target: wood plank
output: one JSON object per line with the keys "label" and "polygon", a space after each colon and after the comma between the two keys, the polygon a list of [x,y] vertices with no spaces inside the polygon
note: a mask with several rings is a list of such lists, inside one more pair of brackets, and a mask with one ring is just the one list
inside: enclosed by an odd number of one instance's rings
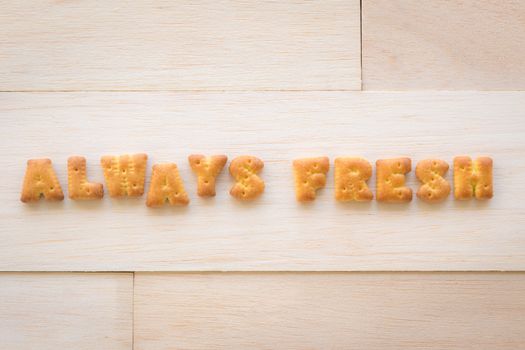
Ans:
{"label": "wood plank", "polygon": [[[8,93],[0,94],[0,168],[4,170],[0,191],[0,270],[117,271],[136,271],[365,270],[525,270],[525,259],[523,224],[525,220],[525,187],[521,185],[525,167],[525,93],[445,93],[278,92],[258,93]],[[420,159],[436,156],[449,162],[458,154],[491,156],[494,160],[495,197],[487,202],[459,202],[450,197],[440,205],[428,205],[416,199],[408,205],[369,204],[341,205],[333,200],[333,172],[329,173],[328,184],[313,205],[300,205],[295,200],[291,166],[292,159],[307,156],[326,155],[332,158],[342,155],[361,155],[371,160],[406,155],[413,159],[413,168]],[[66,187],[66,159],[73,154],[85,155],[88,161],[88,176],[92,181],[103,182],[99,161],[101,155],[143,151],[150,155],[148,170],[154,162],[176,161],[192,201],[187,208],[148,209],[144,199],[112,200],[106,196],[102,201],[87,203],[74,202],[23,204],[19,200],[26,159],[51,156],[62,185]],[[225,170],[218,179],[217,198],[210,200],[196,197],[196,180],[187,163],[188,154],[198,152],[208,154],[222,152],[231,158],[243,154],[252,154],[266,161],[262,175],[267,186],[264,195],[256,202],[245,205],[228,196],[232,181]],[[408,185],[416,190],[418,185],[413,172],[408,175]]]}
{"label": "wood plank", "polygon": [[135,283],[135,346],[136,350],[165,349],[368,349],[521,349],[525,341],[525,274],[501,273],[255,273],[157,274],[137,273]]}
{"label": "wood plank", "polygon": [[5,349],[38,349],[42,350],[71,349],[128,349],[132,349],[132,315],[133,275],[129,273],[90,274],[84,273],[0,273],[0,348]]}
{"label": "wood plank", "polygon": [[525,29],[525,1],[471,0],[405,0],[401,1],[379,0],[362,0],[362,12],[363,88],[369,90],[419,90],[424,89],[437,90],[525,90],[525,66],[522,59],[525,55]]}
{"label": "wood plank", "polygon": [[122,0],[114,1],[61,1],[32,0],[23,2],[3,1],[0,7],[0,91],[69,90],[278,90],[283,89],[301,90],[360,89],[360,0],[294,1],[191,0],[171,1]]}

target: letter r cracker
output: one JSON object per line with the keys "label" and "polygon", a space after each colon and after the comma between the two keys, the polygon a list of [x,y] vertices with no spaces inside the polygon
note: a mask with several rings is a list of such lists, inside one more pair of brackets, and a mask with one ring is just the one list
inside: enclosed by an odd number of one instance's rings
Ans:
{"label": "letter r cracker", "polygon": [[373,199],[373,192],[367,187],[367,182],[372,175],[372,166],[366,159],[355,157],[340,157],[335,159],[335,168],[334,172],[335,182],[335,197],[337,201],[345,202],[346,201],[369,201]]}

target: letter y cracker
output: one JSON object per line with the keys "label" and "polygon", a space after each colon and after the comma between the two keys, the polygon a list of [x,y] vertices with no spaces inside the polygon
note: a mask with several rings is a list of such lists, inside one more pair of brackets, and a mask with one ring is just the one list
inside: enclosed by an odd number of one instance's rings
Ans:
{"label": "letter y cracker", "polygon": [[31,159],[27,161],[27,166],[22,189],[21,198],[21,202],[32,202],[37,201],[42,197],[50,201],[60,201],[64,199],[64,195],[56,175],[53,169],[51,160],[46,158],[47,159]]}
{"label": "letter y cracker", "polygon": [[79,156],[73,156],[68,158],[68,195],[71,200],[98,199],[102,198],[104,194],[103,189],[103,185],[99,183],[92,183],[88,182],[86,174],[86,158]]}
{"label": "letter y cracker", "polygon": [[215,196],[216,194],[215,188],[216,178],[222,170],[227,161],[227,156],[223,155],[215,155],[207,157],[203,155],[194,155],[189,155],[188,159],[192,170],[197,176],[197,192],[199,196]]}
{"label": "letter y cracker", "polygon": [[294,160],[293,164],[295,184],[296,199],[301,202],[312,201],[316,198],[316,191],[324,187],[326,183],[326,175],[329,170],[329,161],[328,157],[318,157],[314,158],[306,158]]}
{"label": "letter y cracker", "polygon": [[134,154],[132,155],[110,156],[103,156],[101,159],[101,164],[109,193],[111,197],[130,196],[141,196],[144,192],[144,188],[147,158],[147,154]]}
{"label": "letter y cracker", "polygon": [[189,202],[189,198],[186,192],[176,164],[174,163],[168,163],[164,164],[157,164],[153,166],[153,170],[150,187],[148,192],[146,204],[150,207],[162,206],[163,204],[167,202],[171,205],[187,205]]}

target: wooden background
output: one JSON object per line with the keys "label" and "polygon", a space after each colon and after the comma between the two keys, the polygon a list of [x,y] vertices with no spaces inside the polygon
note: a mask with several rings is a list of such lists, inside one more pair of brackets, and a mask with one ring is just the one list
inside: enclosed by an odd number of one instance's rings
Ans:
{"label": "wooden background", "polygon": [[[0,195],[0,349],[277,349],[525,349],[525,205],[519,199],[524,196],[525,114],[524,69],[525,3],[520,1],[401,0],[289,1],[34,1],[0,1],[0,165],[3,170]],[[291,162],[296,157],[360,155],[370,160],[408,155],[414,162],[433,156],[450,161],[457,154],[489,155],[494,158],[495,197],[491,201],[459,203],[450,198],[435,207],[415,200],[408,205],[338,204],[333,200],[333,171],[315,203],[305,206],[294,202]],[[87,157],[89,179],[101,182],[100,155],[147,152],[150,162],[177,161],[192,203],[188,208],[147,209],[141,199],[23,205],[18,199],[26,159],[50,156],[65,191],[67,156],[77,154]],[[225,171],[219,178],[217,198],[206,201],[195,196],[196,182],[187,165],[188,153],[254,154],[264,160],[267,190],[260,200],[245,206],[228,196],[231,180]],[[417,189],[413,171],[408,177],[410,187]]]}

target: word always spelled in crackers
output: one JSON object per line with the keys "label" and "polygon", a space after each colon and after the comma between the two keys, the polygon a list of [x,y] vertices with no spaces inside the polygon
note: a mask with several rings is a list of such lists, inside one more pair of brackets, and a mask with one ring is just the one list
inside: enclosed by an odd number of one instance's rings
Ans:
{"label": "word always spelled in crackers", "polygon": [[450,185],[444,177],[450,167],[445,161],[437,159],[427,159],[419,162],[416,167],[416,176],[422,184],[417,193],[417,197],[426,202],[436,202],[445,199],[450,193]]}
{"label": "word always spelled in crackers", "polygon": [[73,156],[68,158],[68,195],[70,199],[77,200],[81,200],[100,199],[104,196],[103,185],[99,183],[92,183],[88,182],[86,172],[86,158],[79,156]]}
{"label": "word always spelled in crackers", "polygon": [[204,197],[209,196],[215,196],[216,194],[215,188],[216,178],[222,170],[227,161],[227,156],[223,155],[215,155],[207,157],[199,154],[193,154],[188,157],[191,169],[197,176],[197,194]]}
{"label": "word always spelled in crackers", "polygon": [[293,165],[295,184],[296,199],[301,202],[312,201],[316,198],[316,191],[324,187],[326,183],[326,175],[329,170],[329,157],[317,157],[315,158],[306,158],[294,160]]}
{"label": "word always spelled in crackers", "polygon": [[175,163],[167,163],[165,164],[157,164],[153,166],[153,171],[149,191],[147,196],[146,205],[152,207],[161,206],[167,202],[171,205],[187,205],[189,202],[189,198],[184,188],[183,182],[179,174],[177,166]]}
{"label": "word always spelled in crackers", "polygon": [[101,159],[101,163],[110,197],[131,196],[142,196],[144,192],[144,187],[146,170],[147,158],[147,154],[135,154],[131,155],[111,156],[103,156]]}
{"label": "word always spelled in crackers", "polygon": [[258,158],[251,156],[239,156],[230,163],[229,171],[236,182],[232,187],[230,191],[232,197],[242,200],[251,200],[256,198],[263,193],[265,187],[265,183],[257,174],[263,169],[264,165],[263,161]]}
{"label": "word always spelled in crackers", "polygon": [[454,157],[454,195],[456,199],[463,200],[469,199],[473,197],[477,199],[490,199],[493,195],[493,182],[492,178],[493,164],[492,159],[488,157],[480,157],[473,161],[467,156]]}
{"label": "word always spelled in crackers", "polygon": [[376,192],[377,200],[381,202],[408,202],[412,200],[412,190],[405,186],[405,174],[411,171],[411,158],[396,158],[394,159],[381,159],[376,161]]}
{"label": "word always spelled in crackers", "polygon": [[335,168],[334,172],[335,188],[335,197],[337,201],[345,202],[348,201],[369,201],[373,199],[373,192],[367,187],[367,182],[372,175],[372,166],[368,161],[362,158],[352,157],[340,157],[335,159]]}
{"label": "word always spelled in crackers", "polygon": [[46,158],[47,159],[31,159],[27,161],[27,166],[22,188],[21,199],[22,202],[32,202],[37,201],[42,197],[47,200],[54,201],[60,201],[64,199],[64,195],[56,175],[53,169],[51,160]]}

